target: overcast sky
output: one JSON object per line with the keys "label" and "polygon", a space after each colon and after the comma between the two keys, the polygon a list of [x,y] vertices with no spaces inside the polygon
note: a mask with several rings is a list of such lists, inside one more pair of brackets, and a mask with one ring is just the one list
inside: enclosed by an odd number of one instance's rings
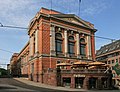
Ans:
{"label": "overcast sky", "polygon": [[[80,8],[80,16],[81,18],[94,24],[96,29],[98,30],[96,33],[97,36],[107,37],[109,38],[116,39],[120,39],[120,9],[120,0],[82,0]],[[51,0],[0,0],[0,23],[1,23],[6,26],[7,25],[15,26],[28,27],[30,21],[40,9],[42,7],[49,8],[50,10],[51,6]],[[6,28],[0,28],[0,64],[9,63],[10,58],[13,53],[9,53],[1,50],[1,49],[6,50],[13,52],[20,52],[23,47],[24,47],[28,40],[27,30],[14,29]],[[80,0],[52,0],[52,9],[65,13],[72,13],[78,15],[79,11],[79,5],[78,1]],[[106,44],[111,42],[110,40],[100,39],[101,38],[96,38],[96,49],[98,49],[102,46]]]}

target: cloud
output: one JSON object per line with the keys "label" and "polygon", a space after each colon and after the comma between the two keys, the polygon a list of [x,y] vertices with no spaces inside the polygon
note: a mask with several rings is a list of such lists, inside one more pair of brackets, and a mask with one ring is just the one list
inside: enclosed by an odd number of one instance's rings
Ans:
{"label": "cloud", "polygon": [[0,2],[0,22],[1,22],[5,24],[10,24],[23,26],[27,26],[29,22],[28,22],[30,19],[33,12],[29,12],[34,10],[30,10],[35,8],[33,8],[34,6],[34,2],[31,0],[2,0],[4,1]]}
{"label": "cloud", "polygon": [[[39,11],[40,7],[42,7],[51,8],[51,0],[2,0],[2,2],[0,2],[0,22],[4,23],[5,24],[9,24],[23,26],[28,26],[30,19],[32,19],[37,12]],[[86,16],[97,14],[105,10],[108,6],[108,4],[104,1],[106,0],[82,0],[81,5],[80,3],[81,7],[81,15]],[[56,0],[52,0],[52,8],[59,11],[65,13],[76,13],[74,14],[78,15],[79,5],[78,0],[59,0],[61,1]]]}
{"label": "cloud", "polygon": [[83,1],[83,5],[80,6],[84,6],[83,7],[81,11],[82,15],[85,16],[90,16],[101,13],[102,12],[108,8],[109,8],[110,4],[109,6],[110,3],[109,3],[104,0],[89,0],[87,3],[85,0],[85,4]]}

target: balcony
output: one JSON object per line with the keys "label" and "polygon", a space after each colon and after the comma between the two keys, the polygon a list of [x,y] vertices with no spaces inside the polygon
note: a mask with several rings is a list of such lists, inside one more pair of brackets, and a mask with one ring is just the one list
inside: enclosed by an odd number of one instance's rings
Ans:
{"label": "balcony", "polygon": [[103,73],[107,70],[105,69],[75,69],[71,70],[61,70],[61,73],[68,73],[66,74],[71,73],[94,73],[92,74],[97,73]]}

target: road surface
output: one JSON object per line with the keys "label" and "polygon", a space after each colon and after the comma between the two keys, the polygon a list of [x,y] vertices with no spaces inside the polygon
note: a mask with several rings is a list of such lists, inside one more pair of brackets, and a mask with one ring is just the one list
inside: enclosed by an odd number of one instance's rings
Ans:
{"label": "road surface", "polygon": [[11,78],[0,78],[0,92],[64,92],[62,91],[54,90],[50,89],[42,88],[29,85],[23,83],[18,81]]}
{"label": "road surface", "polygon": [[[40,87],[36,87],[31,85],[26,84],[11,78],[0,78],[0,92],[68,92],[66,91],[54,90]],[[86,92],[120,92],[120,90],[89,90]]]}

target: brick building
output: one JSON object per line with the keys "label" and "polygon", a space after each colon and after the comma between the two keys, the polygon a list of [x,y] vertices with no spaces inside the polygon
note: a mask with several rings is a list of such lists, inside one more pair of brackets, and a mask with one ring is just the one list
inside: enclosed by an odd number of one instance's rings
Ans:
{"label": "brick building", "polygon": [[[98,50],[97,51],[96,56],[96,60],[98,60],[104,62],[108,65],[109,65],[112,71],[113,75],[113,80],[115,80],[115,83],[118,87],[118,84],[120,88],[120,73],[119,75],[115,73],[117,72],[114,70],[115,65],[118,63],[120,66],[120,40],[118,40],[109,44],[107,44],[103,46]],[[119,70],[120,72],[120,69]]]}
{"label": "brick building", "polygon": [[30,80],[47,84],[57,86],[67,86],[73,88],[86,88],[84,89],[92,88],[98,88],[96,89],[105,88],[109,88],[111,87],[110,83],[112,78],[110,73],[103,73],[106,71],[107,67],[105,63],[98,62],[94,62],[95,60],[95,47],[94,34],[96,31],[96,29],[94,29],[94,25],[88,22],[83,20],[77,16],[73,14],[64,14],[57,11],[51,10],[45,8],[41,8],[41,9],[35,16],[31,21],[28,29],[29,41],[27,44],[19,54],[18,57],[18,65],[19,67],[20,65],[21,75],[26,76],[27,75]]}
{"label": "brick building", "polygon": [[10,61],[10,66],[9,64],[10,71],[9,69],[10,75],[14,76],[12,77],[18,76],[17,67],[16,68],[17,64],[17,61],[18,53],[14,53],[11,58]]}

